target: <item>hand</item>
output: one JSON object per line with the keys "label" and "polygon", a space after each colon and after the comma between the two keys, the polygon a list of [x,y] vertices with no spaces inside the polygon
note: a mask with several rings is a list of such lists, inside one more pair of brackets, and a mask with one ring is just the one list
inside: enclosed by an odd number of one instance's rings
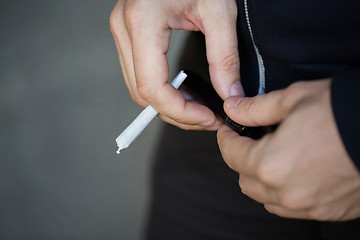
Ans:
{"label": "hand", "polygon": [[[124,78],[133,100],[143,107],[150,104],[160,113],[160,117],[166,121],[185,129],[205,129],[215,125],[217,121],[215,115],[207,107],[191,102],[186,102],[180,92],[175,89],[168,83],[169,71],[166,56],[168,49],[172,29],[180,29],[190,31],[202,31],[206,37],[207,54],[211,79],[214,87],[220,96],[224,99],[230,96],[230,86],[240,80],[239,71],[239,59],[236,28],[237,6],[235,0],[184,0],[180,1],[158,0],[119,0],[113,10],[110,17],[110,24],[117,48]],[[244,95],[241,85],[237,89],[237,93]]]}
{"label": "hand", "polygon": [[266,135],[258,141],[249,138],[240,136],[224,125],[218,130],[218,142],[224,159],[229,166],[240,174],[239,183],[242,192],[257,201],[264,204],[265,208],[270,212],[283,217],[322,220],[338,221],[354,219],[360,217],[360,175],[344,148],[333,117],[330,101],[330,80],[319,80],[321,81],[302,82],[296,83],[285,89],[258,96],[251,98],[231,97],[225,101],[224,106],[226,112],[230,118],[239,123],[248,126],[264,126],[281,123],[275,132]]}

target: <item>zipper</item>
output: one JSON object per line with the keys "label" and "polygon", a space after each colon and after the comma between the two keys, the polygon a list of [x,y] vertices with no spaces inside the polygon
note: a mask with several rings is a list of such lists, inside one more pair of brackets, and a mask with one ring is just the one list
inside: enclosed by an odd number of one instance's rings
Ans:
{"label": "zipper", "polygon": [[255,43],[251,27],[248,10],[247,0],[244,0],[245,15],[249,31],[253,46],[255,50],[256,55],[258,64],[259,80],[259,85],[258,94],[262,94],[265,93],[265,85],[266,81],[265,76],[265,68],[264,64],[263,59]]}

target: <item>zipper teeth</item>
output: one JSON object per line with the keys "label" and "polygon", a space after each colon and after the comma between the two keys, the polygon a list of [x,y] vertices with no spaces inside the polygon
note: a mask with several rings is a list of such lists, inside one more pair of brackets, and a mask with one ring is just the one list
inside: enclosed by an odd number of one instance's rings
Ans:
{"label": "zipper teeth", "polygon": [[258,94],[262,94],[265,93],[265,69],[263,60],[261,55],[255,43],[251,27],[248,10],[247,0],[244,0],[245,13],[247,24],[251,38],[252,42],[254,48],[256,53],[259,71],[259,85]]}

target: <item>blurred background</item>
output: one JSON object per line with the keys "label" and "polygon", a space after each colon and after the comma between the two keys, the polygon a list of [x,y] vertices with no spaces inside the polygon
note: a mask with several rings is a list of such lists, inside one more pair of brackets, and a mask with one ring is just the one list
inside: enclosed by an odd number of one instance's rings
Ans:
{"label": "blurred background", "polygon": [[[151,160],[158,133],[162,123],[157,119],[145,131],[130,148],[116,156],[116,145],[114,139],[136,116],[142,110],[130,98],[122,78],[115,46],[109,28],[109,14],[116,0],[38,0],[26,1],[0,0],[0,239],[48,239],[141,239],[143,229],[145,225],[149,195]],[[184,33],[176,30],[173,34],[170,47],[169,58],[171,77],[177,73],[176,60],[184,38]]]}

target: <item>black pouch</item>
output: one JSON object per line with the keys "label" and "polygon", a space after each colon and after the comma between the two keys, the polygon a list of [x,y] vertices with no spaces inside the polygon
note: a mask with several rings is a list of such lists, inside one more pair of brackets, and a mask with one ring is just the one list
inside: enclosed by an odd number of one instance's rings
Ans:
{"label": "black pouch", "polygon": [[185,70],[184,72],[188,75],[181,87],[184,90],[197,100],[214,112],[218,116],[223,120],[226,125],[227,125],[241,136],[246,136],[255,139],[259,139],[267,133],[274,130],[275,126],[269,127],[249,127],[241,125],[235,122],[228,117],[224,111],[223,106],[223,101],[220,97],[216,92],[210,83],[194,72]]}

